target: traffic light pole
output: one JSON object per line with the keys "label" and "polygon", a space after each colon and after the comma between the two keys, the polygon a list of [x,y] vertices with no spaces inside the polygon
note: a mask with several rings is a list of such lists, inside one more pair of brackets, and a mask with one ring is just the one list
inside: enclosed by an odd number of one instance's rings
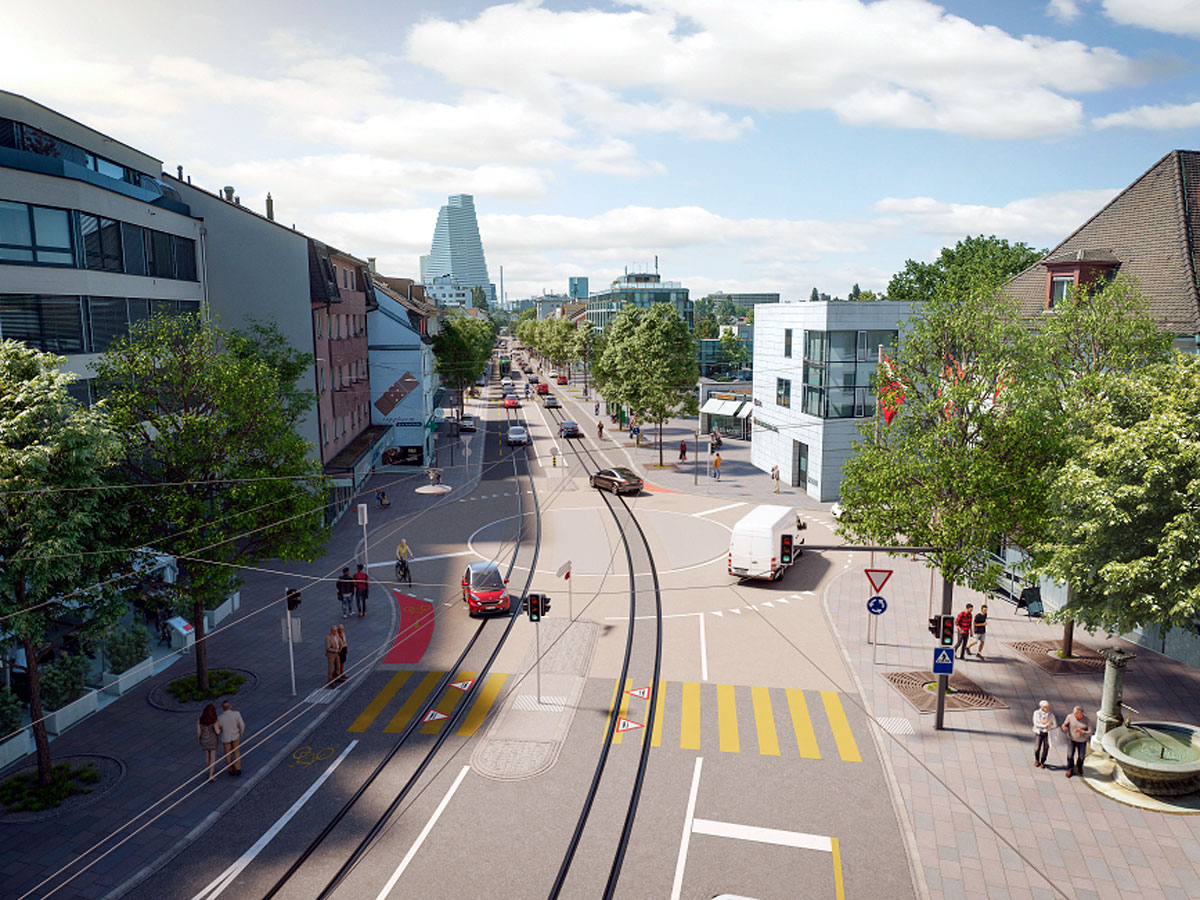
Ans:
{"label": "traffic light pole", "polygon": [[[948,690],[948,675],[942,674],[937,676],[937,702],[935,720],[935,730],[944,730],[945,697]],[[952,615],[953,605],[953,592],[954,584],[943,575],[942,584],[942,615]],[[953,645],[950,651],[953,655]]]}
{"label": "traffic light pole", "polygon": [[540,681],[540,616],[538,620],[535,624],[535,668],[537,691],[537,702],[540,707],[542,702],[541,698]]}

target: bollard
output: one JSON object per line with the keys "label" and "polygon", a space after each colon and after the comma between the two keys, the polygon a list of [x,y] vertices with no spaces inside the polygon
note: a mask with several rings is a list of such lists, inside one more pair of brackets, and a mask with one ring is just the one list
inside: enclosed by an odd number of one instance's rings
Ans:
{"label": "bollard", "polygon": [[552,454],[552,467],[557,467],[557,458],[556,454]]}

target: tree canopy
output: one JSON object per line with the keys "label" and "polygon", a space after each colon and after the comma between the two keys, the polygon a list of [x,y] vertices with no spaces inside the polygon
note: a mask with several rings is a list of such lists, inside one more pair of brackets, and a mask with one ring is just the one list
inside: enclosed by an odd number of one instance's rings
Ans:
{"label": "tree canopy", "polygon": [[436,368],[444,383],[458,391],[460,413],[465,389],[472,384],[485,372],[495,341],[495,327],[491,320],[458,313],[447,316],[442,322],[438,333],[433,336],[432,345],[436,361]]}
{"label": "tree canopy", "polygon": [[985,237],[981,235],[963,239],[952,248],[944,248],[934,262],[929,263],[907,260],[904,268],[890,280],[886,293],[889,300],[916,302],[925,302],[931,299],[941,290],[955,292],[976,290],[988,287],[997,288],[1004,280],[1028,267],[1045,255],[1045,251],[1036,249],[1022,242],[1015,243],[993,236]]}

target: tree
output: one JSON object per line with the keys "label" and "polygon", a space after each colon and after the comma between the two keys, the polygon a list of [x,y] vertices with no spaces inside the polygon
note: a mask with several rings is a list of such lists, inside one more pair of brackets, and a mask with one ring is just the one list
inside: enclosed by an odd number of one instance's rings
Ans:
{"label": "tree", "polygon": [[591,322],[585,321],[580,322],[574,329],[571,338],[571,358],[581,363],[585,380],[584,391],[584,397],[589,394],[589,374],[591,361],[602,346],[602,335]]}
{"label": "tree", "polygon": [[693,320],[697,323],[702,319],[710,318],[714,313],[714,301],[711,296],[707,296],[694,301],[693,307]]}
{"label": "tree", "polygon": [[1006,279],[1038,261],[1046,253],[1022,242],[1013,244],[994,236],[987,237],[981,236],[964,238],[952,248],[943,248],[937,260],[929,264],[907,259],[904,269],[893,277],[889,283],[886,293],[890,300],[917,302],[929,301],[941,288],[952,292],[963,292],[989,286],[996,288]]}
{"label": "tree", "polygon": [[854,301],[858,300],[862,292],[858,283],[854,283],[848,295],[848,299]]}
{"label": "tree", "polygon": [[716,305],[716,316],[719,324],[733,324],[737,317],[737,309],[732,299],[725,297],[720,300]]}
{"label": "tree", "polygon": [[749,360],[749,352],[739,337],[735,328],[727,331],[720,338],[721,359],[730,370],[740,370]]}
{"label": "tree", "polygon": [[1050,503],[1054,513],[1045,541],[1036,547],[1040,571],[1071,586],[1068,603],[1056,615],[1116,634],[1144,627],[1193,627],[1200,614],[1200,466],[1200,357],[1175,354],[1174,360],[1132,372],[1111,372],[1100,376],[1092,402],[1080,408],[1076,421],[1081,427],[1072,440],[1073,452],[1050,488]]}
{"label": "tree", "polygon": [[230,352],[242,360],[260,359],[274,371],[283,414],[292,427],[298,425],[315,405],[318,399],[316,391],[298,386],[302,381],[311,382],[314,355],[299,350],[292,345],[274,323],[251,319],[248,328],[231,332],[225,339]]}
{"label": "tree", "polygon": [[209,689],[204,611],[219,605],[241,582],[236,569],[266,559],[311,560],[318,556],[328,535],[323,515],[329,488],[311,446],[295,432],[272,362],[256,354],[238,356],[212,321],[190,316],[157,316],[133,326],[129,338],[117,342],[94,364],[112,423],[122,438],[121,469],[127,480],[156,487],[135,493],[132,532],[137,543],[156,546],[176,556],[181,574],[174,588],[176,605],[188,615],[195,630],[196,675],[200,689]]}
{"label": "tree", "polygon": [[877,301],[883,299],[881,296],[870,290],[860,290],[856,295],[852,295],[849,299],[861,302]]}
{"label": "tree", "polygon": [[817,288],[814,286],[812,290],[809,298],[810,302],[820,302],[820,294]]}
{"label": "tree", "polygon": [[489,306],[487,299],[486,292],[481,286],[473,286],[471,289],[472,305],[476,308],[484,311],[488,310]]}
{"label": "tree", "polygon": [[593,375],[605,398],[627,406],[644,421],[655,422],[658,427],[659,466],[663,466],[662,425],[675,414],[694,414],[696,401],[691,391],[698,378],[696,343],[674,305],[662,303],[643,309],[627,305],[615,317],[609,328],[604,349],[597,360]]}
{"label": "tree", "polygon": [[484,373],[495,342],[495,329],[489,320],[458,313],[449,316],[444,320],[438,333],[433,336],[432,343],[438,373],[446,383],[453,386],[457,392],[460,417],[462,413],[466,388]]}
{"label": "tree", "polygon": [[128,608],[123,590],[137,554],[127,548],[128,491],[104,489],[114,483],[113,470],[119,458],[119,438],[100,408],[82,409],[68,396],[67,387],[76,378],[57,369],[64,360],[9,340],[0,342],[0,610],[5,628],[24,648],[40,786],[51,784],[51,766],[38,662],[51,648],[46,636],[62,626],[61,618],[69,617],[72,632],[85,639],[104,633]]}
{"label": "tree", "polygon": [[718,339],[719,327],[714,318],[708,317],[703,318],[697,318],[695,322],[694,335],[697,340]]}

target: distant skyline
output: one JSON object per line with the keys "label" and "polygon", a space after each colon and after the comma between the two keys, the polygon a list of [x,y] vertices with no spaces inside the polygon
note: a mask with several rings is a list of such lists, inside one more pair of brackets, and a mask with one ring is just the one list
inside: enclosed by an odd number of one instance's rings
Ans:
{"label": "distant skyline", "polygon": [[812,288],[844,297],[854,283],[879,291],[908,258],[926,259],[969,234],[992,234],[1041,247],[1055,244],[1173,148],[1200,149],[1200,3],[1183,0],[960,0],[936,4],[920,0],[774,0],[484,4],[471,2],[340,3],[209,0],[188,8],[138,0],[95,3],[42,0],[8,7],[0,37],[0,84],[157,157],[211,191],[232,183],[245,204],[261,211],[270,190],[278,219],[359,257],[376,256],[384,274],[415,278],[447,195],[474,194],[482,243],[492,270],[502,266],[509,299],[566,289],[569,276],[586,275],[595,291],[630,267],[652,266],[693,292],[778,292],[788,301],[807,297]]}

